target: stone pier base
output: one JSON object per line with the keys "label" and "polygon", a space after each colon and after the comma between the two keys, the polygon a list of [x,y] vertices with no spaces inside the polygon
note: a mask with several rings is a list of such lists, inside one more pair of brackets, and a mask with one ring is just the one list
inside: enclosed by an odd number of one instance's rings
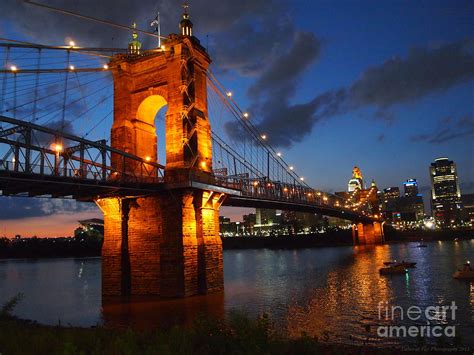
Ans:
{"label": "stone pier base", "polygon": [[371,223],[364,224],[359,222],[356,229],[354,224],[352,230],[353,234],[353,238],[354,244],[364,245],[367,244],[380,244],[384,242],[383,225],[379,222],[375,222]]}
{"label": "stone pier base", "polygon": [[223,268],[222,243],[219,234],[219,208],[224,195],[208,191],[194,190],[172,190],[157,195],[135,198],[105,198],[96,200],[104,215],[104,242],[102,250],[102,292],[104,296],[150,295],[168,297],[182,297],[223,290]]}

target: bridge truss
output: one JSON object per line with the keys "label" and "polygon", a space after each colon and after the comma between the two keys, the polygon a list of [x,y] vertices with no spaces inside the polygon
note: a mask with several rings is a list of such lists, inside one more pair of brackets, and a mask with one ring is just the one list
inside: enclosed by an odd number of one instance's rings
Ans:
{"label": "bridge truss", "polygon": [[[165,166],[110,147],[108,140],[113,114],[113,98],[112,81],[107,62],[114,53],[126,53],[125,49],[109,48],[82,48],[74,46],[48,46],[7,40],[0,44],[0,59],[3,67],[0,71],[0,187],[3,195],[70,197],[81,200],[90,200],[93,196],[116,195],[142,195],[168,187],[164,180]],[[229,197],[225,203],[232,205],[304,210],[354,219],[371,217],[369,199],[358,202],[311,188],[297,172],[268,143],[263,134],[256,128],[214,75],[208,72],[209,115],[212,124],[213,162],[213,174],[206,184],[227,189]],[[114,155],[123,161],[121,172],[113,168],[111,162]],[[234,127],[239,134],[229,135],[228,127]]]}

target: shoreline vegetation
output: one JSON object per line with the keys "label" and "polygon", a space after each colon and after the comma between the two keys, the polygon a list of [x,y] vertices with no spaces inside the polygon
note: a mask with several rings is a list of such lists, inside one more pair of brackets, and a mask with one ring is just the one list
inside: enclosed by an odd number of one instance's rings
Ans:
{"label": "shoreline vegetation", "polygon": [[[0,238],[0,259],[30,258],[34,259],[43,258],[70,257],[101,257],[102,239],[101,235],[78,238],[28,238],[14,239]],[[224,250],[269,248],[274,249],[290,249],[323,247],[352,246],[352,235],[350,230],[339,230],[319,234],[272,236],[262,236],[228,237],[222,238]],[[474,238],[474,230],[451,230],[429,231],[402,231],[386,228],[385,237],[385,243],[410,242],[441,240],[468,239]]]}
{"label": "shoreline vegetation", "polygon": [[370,344],[348,344],[321,342],[317,337],[311,337],[303,333],[297,338],[289,338],[275,330],[268,316],[264,314],[254,320],[242,314],[232,312],[227,315],[225,320],[204,316],[198,316],[190,327],[177,326],[144,331],[128,329],[113,329],[100,326],[86,328],[42,325],[32,321],[19,319],[12,315],[12,311],[22,299],[21,293],[4,304],[0,311],[0,354],[149,354],[299,354],[390,354],[427,352],[433,354],[449,352],[470,353],[471,349],[465,347],[458,341],[451,343],[439,342],[435,345],[427,345],[421,338],[418,344],[380,347]]}

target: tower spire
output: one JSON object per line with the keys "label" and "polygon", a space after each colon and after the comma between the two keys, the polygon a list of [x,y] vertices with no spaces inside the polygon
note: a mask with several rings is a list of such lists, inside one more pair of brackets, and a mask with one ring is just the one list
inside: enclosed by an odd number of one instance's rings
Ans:
{"label": "tower spire", "polygon": [[129,54],[140,55],[141,43],[138,39],[138,34],[136,30],[137,25],[136,25],[135,21],[132,26],[134,30],[133,29],[132,36],[132,40],[129,44]]}
{"label": "tower spire", "polygon": [[180,34],[183,36],[192,36],[192,32],[193,24],[190,20],[189,14],[188,11],[189,7],[189,3],[187,2],[188,1],[184,2],[182,6],[184,11],[183,12],[182,19],[179,26],[180,30]]}

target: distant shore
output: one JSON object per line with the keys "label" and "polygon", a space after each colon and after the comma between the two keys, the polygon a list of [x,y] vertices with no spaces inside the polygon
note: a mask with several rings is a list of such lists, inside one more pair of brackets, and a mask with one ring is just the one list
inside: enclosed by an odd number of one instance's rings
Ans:
{"label": "distant shore", "polygon": [[[80,240],[72,238],[45,239],[39,238],[26,238],[19,241],[14,241],[3,238],[0,242],[0,259],[23,258],[87,257],[96,257],[101,255],[102,239],[98,238],[93,238],[85,240]],[[341,230],[324,233],[307,234],[301,235],[228,237],[222,238],[224,250],[269,248],[274,249],[290,249],[324,247],[352,246],[352,234],[350,230]],[[398,231],[388,228],[385,233],[385,243],[410,242],[440,240],[469,239],[474,238],[474,230],[415,231]]]}
{"label": "distant shore", "polygon": [[[341,231],[326,233],[289,236],[278,236],[260,237],[256,236],[242,237],[231,237],[223,238],[223,246],[224,250],[237,249],[271,248],[276,249],[291,249],[300,248],[327,247],[346,246],[353,245],[351,231]],[[385,234],[385,243],[408,242],[417,242],[422,239],[426,241],[441,240],[468,239],[474,238],[474,230],[459,230],[453,231],[449,230],[437,231],[404,231],[388,230]]]}

